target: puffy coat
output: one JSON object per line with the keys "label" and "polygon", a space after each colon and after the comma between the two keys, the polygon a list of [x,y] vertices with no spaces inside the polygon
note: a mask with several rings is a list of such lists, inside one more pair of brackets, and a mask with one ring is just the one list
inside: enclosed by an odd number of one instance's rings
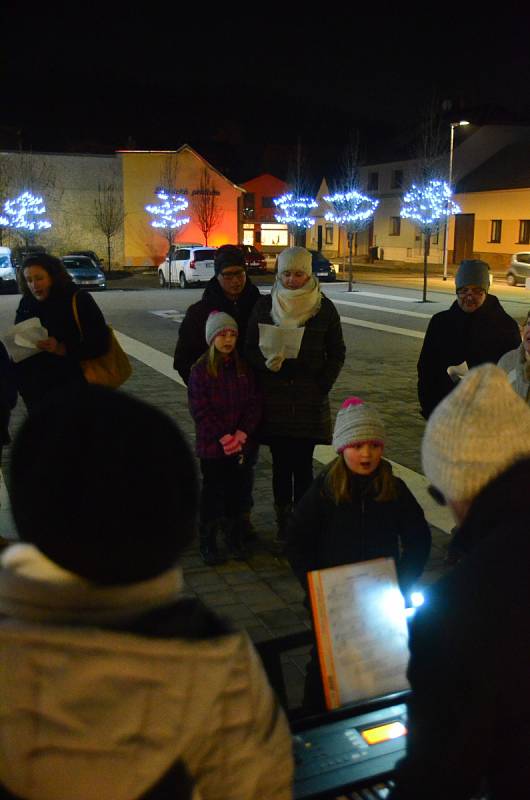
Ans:
{"label": "puffy coat", "polygon": [[203,293],[201,300],[189,307],[180,326],[174,357],[174,366],[187,386],[192,366],[207,349],[205,334],[206,321],[211,311],[216,310],[226,312],[238,322],[239,331],[237,347],[239,352],[243,355],[248,319],[254,306],[261,296],[258,288],[247,279],[243,290],[237,301],[231,301],[222,290],[217,277],[213,277],[208,283]]}
{"label": "puffy coat", "polygon": [[406,758],[401,763],[392,800],[464,800],[483,795],[482,782],[486,781],[490,800],[508,800],[523,795],[530,784],[530,627],[529,623],[530,585],[528,578],[530,551],[528,492],[530,485],[530,459],[515,465],[487,486],[475,499],[462,525],[462,534],[473,545],[471,553],[462,559],[453,571],[429,589],[425,604],[417,613],[411,626],[409,676],[412,692],[410,700]]}
{"label": "puffy coat", "polygon": [[[50,337],[54,337],[66,346],[66,356],[59,356],[46,352],[41,352],[14,365],[15,378],[18,386],[18,390],[28,408],[34,406],[49,392],[68,383],[84,380],[80,364],[81,360],[100,356],[107,351],[109,344],[109,331],[99,307],[89,293],[77,289],[73,283],[63,288],[52,287],[49,297],[43,301],[38,301],[31,295],[23,295],[16,313],[15,323],[36,317],[47,330]],[[76,302],[78,314],[83,336],[81,336],[74,317],[72,303],[73,295],[77,295]]]}
{"label": "puffy coat", "polygon": [[460,364],[465,361],[470,369],[481,364],[489,362],[496,364],[504,353],[520,345],[521,339],[518,325],[503,309],[497,297],[487,294],[484,304],[471,314],[461,310],[456,300],[448,310],[434,315],[428,325],[417,367],[418,373],[418,396],[423,416],[427,419],[440,401],[455,387],[447,372],[447,367]]}
{"label": "puffy coat", "polygon": [[264,415],[261,437],[265,443],[270,436],[282,436],[311,439],[317,442],[330,443],[332,430],[328,394],[337,378],[344,363],[346,352],[339,315],[333,303],[323,295],[320,309],[317,314],[305,323],[303,339],[298,357],[284,361],[280,370],[275,373],[266,368],[264,358],[259,348],[259,323],[274,324],[271,315],[272,298],[268,296],[260,299],[253,310],[248,327],[245,356],[257,372],[263,393],[264,405]]}
{"label": "puffy coat", "polygon": [[395,561],[401,588],[406,593],[421,574],[429,556],[431,541],[431,533],[421,508],[403,481],[395,477],[398,492],[397,499],[379,503],[374,498],[372,477],[351,475],[352,502],[336,504],[324,485],[327,470],[323,470],[317,477],[308,491],[297,505],[290,524],[287,550],[288,560],[302,585],[305,589],[307,571],[321,569],[383,557],[392,557]]}
{"label": "puffy coat", "polygon": [[267,681],[259,658],[245,633],[232,633],[195,599],[178,599],[176,570],[138,585],[99,588],[84,581],[54,583],[14,574],[4,567],[0,572],[0,783],[16,796],[30,800],[126,800],[143,795],[178,759],[190,774],[203,800],[287,800],[291,798],[292,765],[291,740],[286,721]]}

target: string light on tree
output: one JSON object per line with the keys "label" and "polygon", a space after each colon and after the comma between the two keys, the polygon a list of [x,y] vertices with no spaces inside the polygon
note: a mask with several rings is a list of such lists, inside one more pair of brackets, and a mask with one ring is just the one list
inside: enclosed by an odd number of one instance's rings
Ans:
{"label": "string light on tree", "polygon": [[379,201],[363,194],[353,188],[346,191],[339,191],[331,195],[324,196],[323,200],[331,206],[333,210],[325,213],[325,220],[336,224],[346,230],[349,250],[349,274],[348,291],[352,292],[353,276],[353,244],[355,235],[368,225],[378,205]]}
{"label": "string light on tree", "polygon": [[162,203],[155,205],[151,204],[145,206],[146,211],[153,215],[151,222],[152,227],[168,230],[175,230],[189,223],[190,218],[180,216],[188,207],[189,203],[183,196],[167,192],[164,190],[158,190],[156,195]]}
{"label": "string light on tree", "polygon": [[291,192],[273,200],[275,204],[282,212],[274,215],[278,222],[295,228],[308,229],[315,225],[315,219],[308,214],[310,209],[318,207],[317,203],[313,198],[305,197],[295,197]]}
{"label": "string light on tree", "polygon": [[49,220],[40,218],[46,211],[42,196],[36,196],[27,190],[12,200],[8,200],[4,203],[3,214],[0,218],[0,225],[16,230],[27,233],[33,233],[51,228],[52,224]]}

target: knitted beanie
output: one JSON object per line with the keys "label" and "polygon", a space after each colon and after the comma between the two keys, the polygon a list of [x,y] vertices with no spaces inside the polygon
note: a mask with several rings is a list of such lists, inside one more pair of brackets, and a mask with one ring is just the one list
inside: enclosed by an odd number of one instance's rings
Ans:
{"label": "knitted beanie", "polygon": [[377,410],[371,405],[366,403],[360,398],[351,396],[344,401],[337,415],[333,436],[332,445],[339,454],[353,442],[372,441],[377,441],[384,444],[385,438],[385,429],[383,421]]}
{"label": "knitted beanie", "polygon": [[455,389],[439,404],[430,417],[424,435],[422,445],[422,459],[424,472],[431,484],[447,498],[456,501],[473,499],[492,480],[521,458],[530,457],[530,407],[513,390],[504,371],[491,363],[471,369]]}
{"label": "knitted beanie", "polygon": [[466,286],[477,286],[482,288],[487,293],[489,289],[489,266],[486,262],[479,260],[468,259],[461,262],[456,272],[455,279],[456,291]]}
{"label": "knitted beanie", "polygon": [[216,276],[225,269],[231,267],[245,268],[245,256],[243,251],[236,245],[227,244],[222,246],[215,251],[214,260],[214,272]]}
{"label": "knitted beanie", "polygon": [[292,271],[301,271],[310,276],[312,275],[312,257],[310,252],[304,248],[298,246],[285,249],[279,254],[278,259],[277,270],[279,275],[287,270]]}
{"label": "knitted beanie", "polygon": [[231,330],[238,334],[238,326],[236,321],[227,313],[220,311],[212,311],[209,315],[206,323],[205,336],[208,346],[214,341],[215,337],[225,330]]}

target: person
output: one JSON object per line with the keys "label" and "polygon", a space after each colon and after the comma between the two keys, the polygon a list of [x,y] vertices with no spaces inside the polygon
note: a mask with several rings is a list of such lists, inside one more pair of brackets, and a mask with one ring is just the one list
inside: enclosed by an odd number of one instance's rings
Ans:
{"label": "person", "polygon": [[408,674],[412,692],[409,702],[406,758],[399,765],[392,800],[413,800],[427,797],[431,800],[465,800],[478,795],[494,800],[523,796],[530,781],[530,684],[528,679],[530,658],[529,587],[530,545],[527,496],[530,485],[530,408],[512,389],[503,370],[490,364],[472,369],[452,393],[441,402],[428,421],[421,447],[424,473],[432,485],[432,494],[449,506],[471,548],[455,568],[432,587],[412,622]]}
{"label": "person", "polygon": [[[270,296],[262,297],[254,308],[249,322],[245,352],[249,362],[257,371],[264,397],[264,415],[260,438],[269,445],[272,457],[273,491],[277,523],[276,547],[281,550],[285,546],[287,526],[293,507],[299,501],[313,481],[313,451],[316,444],[331,442],[331,422],[329,393],[345,361],[345,348],[339,314],[330,300],[322,294],[318,280],[312,273],[311,254],[301,246],[282,250],[278,258],[277,274]],[[260,324],[273,325],[282,328],[304,328],[299,352],[296,358],[285,358],[283,350],[265,356],[260,349]]]}
{"label": "person", "polygon": [[522,342],[519,347],[504,354],[498,362],[498,366],[508,374],[508,378],[515,391],[530,405],[530,313],[529,311],[523,324]]}
{"label": "person", "polygon": [[465,363],[468,369],[487,362],[496,363],[504,353],[519,346],[521,339],[517,323],[504,311],[497,297],[489,294],[489,265],[480,260],[463,260],[459,266],[455,278],[457,299],[448,310],[437,313],[430,319],[417,366],[418,376],[418,395],[422,416],[427,419],[438,404],[455,386],[454,380],[448,373],[448,367],[458,367]]}
{"label": "person", "polygon": [[[296,507],[288,531],[287,557],[296,576],[307,593],[307,572],[383,557],[394,558],[401,590],[407,600],[428,559],[431,543],[431,533],[421,508],[403,481],[393,475],[391,463],[383,459],[385,436],[384,424],[376,408],[356,397],[345,399],[338,413],[333,436],[333,445],[338,457],[320,473]],[[315,648],[307,672],[303,706],[305,711],[313,713],[325,710],[325,704]]]}
{"label": "person", "polygon": [[[14,371],[19,392],[29,412],[51,392],[70,383],[85,383],[80,361],[95,358],[107,352],[109,345],[109,331],[99,307],[89,293],[77,289],[59,258],[41,252],[25,259],[19,277],[22,295],[16,314],[15,324],[37,317],[49,335],[37,343],[39,353],[15,364]],[[75,298],[81,331],[76,323],[73,306]]]}
{"label": "person", "polygon": [[[8,445],[11,441],[9,429],[9,424],[11,413],[17,402],[17,391],[13,371],[13,367],[4,344],[0,341],[0,471],[2,466],[2,455],[4,446]],[[0,551],[10,543],[8,539],[0,535]],[[4,478],[0,472],[0,481]]]}
{"label": "person", "polygon": [[206,323],[206,340],[210,348],[197,362],[191,370],[188,387],[189,407],[196,426],[196,452],[200,459],[202,482],[200,506],[200,551],[206,565],[215,565],[222,561],[217,545],[218,535],[224,532],[231,555],[238,560],[245,558],[244,541],[247,494],[244,489],[249,483],[248,471],[252,469],[256,446],[253,436],[261,415],[261,400],[253,373],[237,353],[238,325],[227,313],[212,311]]}
{"label": "person", "polygon": [[[0,560],[0,734],[3,744],[0,765],[0,782],[10,793],[25,800],[72,798],[79,800],[125,800],[142,797],[181,797],[164,776],[185,770],[202,800],[251,800],[291,798],[292,765],[291,740],[286,720],[268,683],[258,657],[246,633],[233,631],[197,599],[185,594],[179,556],[195,535],[198,487],[194,458],[180,430],[166,415],[128,395],[101,387],[76,385],[45,402],[27,418],[14,442],[11,461],[12,507],[21,542],[6,549]],[[153,793],[162,779],[167,793]]]}

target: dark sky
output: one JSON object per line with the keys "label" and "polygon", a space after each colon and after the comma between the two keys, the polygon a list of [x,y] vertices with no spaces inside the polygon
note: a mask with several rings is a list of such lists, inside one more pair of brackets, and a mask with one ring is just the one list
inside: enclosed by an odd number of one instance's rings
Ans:
{"label": "dark sky", "polygon": [[299,139],[309,174],[331,173],[353,131],[359,131],[361,149],[367,160],[411,155],[422,110],[434,97],[439,106],[445,100],[447,121],[465,116],[475,122],[530,122],[530,13],[522,2],[512,15],[506,4],[494,14],[478,3],[474,18],[462,16],[475,4],[436,6],[436,16],[425,6],[386,4],[352,4],[348,12],[324,3],[315,9],[297,4],[298,12],[276,3],[237,6],[233,3],[212,13],[205,4],[182,11],[183,3],[175,3],[175,12],[164,11],[166,4],[146,4],[141,11],[110,11],[111,4],[85,4],[83,20],[78,17],[79,5],[52,4],[30,14],[8,2],[1,29],[17,33],[4,38],[0,56],[0,147],[55,151],[110,152],[119,147],[174,148],[187,141],[236,181],[242,181],[267,170],[284,178]]}

